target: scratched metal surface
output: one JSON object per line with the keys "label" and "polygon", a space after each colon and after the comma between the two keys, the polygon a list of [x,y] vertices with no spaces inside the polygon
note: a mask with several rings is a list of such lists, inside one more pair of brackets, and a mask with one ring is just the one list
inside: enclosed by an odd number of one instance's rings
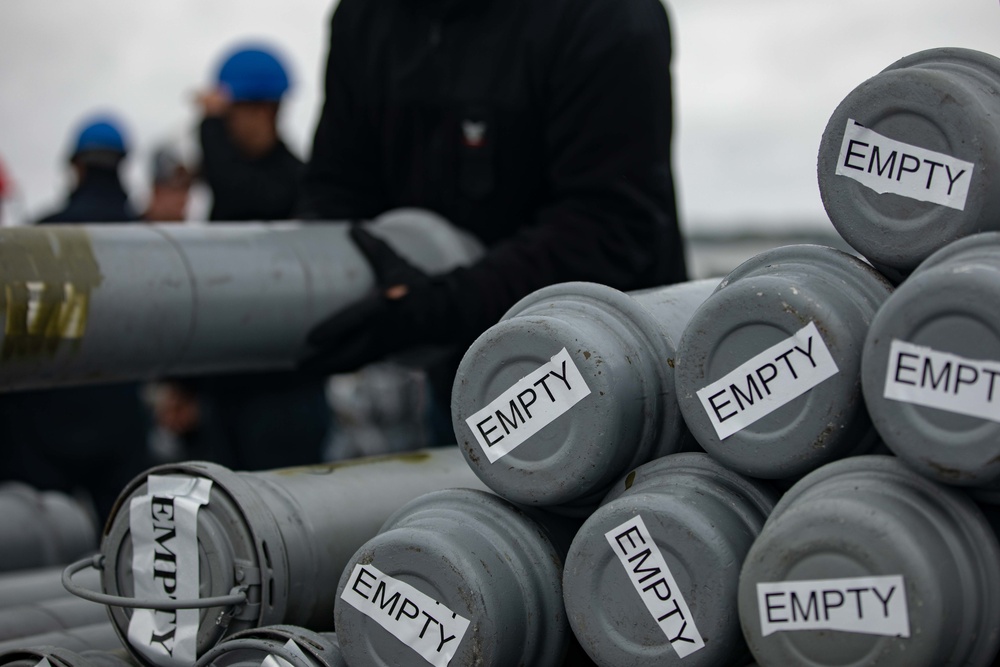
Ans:
{"label": "scratched metal surface", "polygon": [[[302,354],[307,331],[315,324],[363,295],[373,285],[372,271],[349,237],[347,222],[301,225],[295,223],[192,226],[170,225],[88,225],[0,228],[0,390],[160,377],[169,374],[192,375],[224,371],[289,369]],[[422,269],[437,272],[471,262],[483,250],[473,239],[432,214],[402,210],[387,214],[370,223],[373,232]]]}
{"label": "scratched metal surface", "polygon": [[[798,481],[778,502],[744,562],[739,585],[739,612],[744,634],[757,661],[763,665],[875,665],[921,667],[950,664],[990,666],[1000,641],[1000,544],[982,512],[965,494],[930,481],[891,456],[860,456],[829,463]],[[776,582],[808,582],[792,612],[791,593],[762,600],[757,585]],[[833,623],[853,623],[852,631],[839,633]],[[843,579],[863,579],[848,589],[838,589]],[[793,623],[813,625],[792,631],[781,631]],[[770,633],[764,636],[762,612],[767,616]],[[887,602],[899,595],[890,614]]]}

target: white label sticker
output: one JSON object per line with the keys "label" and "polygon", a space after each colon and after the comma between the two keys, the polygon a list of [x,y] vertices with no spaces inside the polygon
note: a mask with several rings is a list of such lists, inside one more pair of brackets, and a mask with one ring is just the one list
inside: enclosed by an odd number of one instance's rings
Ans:
{"label": "white label sticker", "polygon": [[884,390],[885,398],[939,409],[996,422],[1000,421],[1000,362],[971,359],[898,340],[892,340]]}
{"label": "white label sticker", "polygon": [[446,667],[456,652],[470,624],[469,620],[458,615],[412,586],[385,574],[370,564],[356,564],[341,598],[364,615],[372,619],[394,636],[436,667]]}
{"label": "white label sticker", "polygon": [[651,615],[681,660],[704,647],[704,641],[697,628],[689,608],[669,568],[640,516],[636,516],[606,533],[606,538],[625,569],[628,577]]}
{"label": "white label sticker", "polygon": [[494,463],[567,411],[591,392],[567,350],[563,348],[560,352],[552,357],[550,361],[524,377],[485,407],[468,417],[466,421],[490,462]]}
{"label": "white label sticker", "polygon": [[[197,599],[200,595],[200,580],[197,536],[197,514],[199,507],[209,502],[212,480],[197,477],[148,475],[147,480],[147,494],[132,499],[130,505],[130,529],[133,548],[132,569],[135,599]],[[128,639],[130,644],[153,664],[169,667],[191,666],[197,659],[196,641],[200,612],[197,608],[168,611],[135,609],[129,624]]]}
{"label": "white label sticker", "polygon": [[765,350],[713,383],[698,391],[697,395],[720,439],[724,439],[755,422],[838,373],[837,366],[813,321],[791,337]]}
{"label": "white label sticker", "polygon": [[757,583],[757,591],[762,637],[782,631],[823,629],[874,635],[909,637],[910,633],[906,595],[903,577],[898,575],[887,576]]}
{"label": "white label sticker", "polygon": [[[310,665],[315,662],[306,655],[298,645],[290,638],[283,647],[299,659],[299,665]],[[279,656],[269,655],[261,662],[261,667],[295,667],[292,663]]]}
{"label": "white label sticker", "polygon": [[49,662],[47,658],[42,658],[36,665],[35,667],[51,667],[51,663]]}
{"label": "white label sticker", "polygon": [[847,123],[835,173],[852,179],[881,194],[891,193],[960,210],[964,210],[975,164],[948,155],[921,148],[887,138],[849,119]]}

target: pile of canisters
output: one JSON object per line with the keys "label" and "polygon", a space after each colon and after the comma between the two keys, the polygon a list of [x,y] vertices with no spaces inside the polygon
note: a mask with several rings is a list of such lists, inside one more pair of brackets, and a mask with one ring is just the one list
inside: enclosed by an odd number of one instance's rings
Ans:
{"label": "pile of canisters", "polygon": [[799,665],[989,666],[1000,649],[1000,548],[994,529],[1000,497],[1000,231],[1000,117],[1000,59],[963,49],[934,49],[904,58],[853,90],[835,111],[821,140],[817,171],[824,205],[836,229],[863,258],[821,246],[785,246],[756,255],[723,278],[626,293],[591,283],[556,284],[524,298],[468,349],[456,377],[451,408],[458,446],[306,468],[247,473],[196,462],[156,467],[126,487],[105,529],[99,554],[68,567],[62,578],[76,594],[110,608],[109,625],[128,654],[39,647],[0,654],[0,665],[294,666],[575,667]]}

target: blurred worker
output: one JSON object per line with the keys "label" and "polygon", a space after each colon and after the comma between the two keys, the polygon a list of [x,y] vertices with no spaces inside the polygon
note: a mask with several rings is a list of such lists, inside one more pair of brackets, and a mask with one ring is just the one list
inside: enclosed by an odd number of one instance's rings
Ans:
{"label": "blurred worker", "polygon": [[149,202],[142,218],[147,222],[183,222],[186,218],[190,192],[193,181],[193,175],[176,150],[165,144],[154,151],[151,162],[151,179],[152,185]]}
{"label": "blurred worker", "polygon": [[0,162],[0,225],[4,224],[4,202],[9,196],[12,186],[9,181],[9,177],[6,173],[2,162]]}
{"label": "blurred worker", "polygon": [[[27,482],[38,488],[85,494],[92,500],[100,517],[105,518],[123,485],[149,465],[146,454],[149,422],[137,384],[127,383],[0,394],[0,446],[3,458],[0,475]],[[52,266],[37,261],[38,287],[27,292],[27,308],[20,311],[22,335],[14,336],[10,327],[4,341],[5,353],[17,347],[17,355],[54,354],[75,343],[85,330],[87,293],[101,281],[85,237],[74,230],[53,231],[46,246]],[[77,133],[68,157],[76,180],[65,207],[43,219],[39,224],[120,222],[136,220],[117,171],[129,148],[120,121],[108,115],[86,119]],[[8,324],[19,313],[8,310]]]}
{"label": "blurred worker", "polygon": [[303,169],[302,162],[290,152],[279,135],[277,124],[281,101],[290,86],[286,69],[273,50],[265,46],[250,45],[237,48],[225,58],[218,72],[216,87],[199,96],[199,102],[204,116],[200,126],[202,154],[201,175],[212,190],[213,202],[210,219],[214,221],[280,220],[291,219]]}
{"label": "blurred worker", "polygon": [[318,326],[308,338],[313,351],[303,365],[328,372],[344,372],[419,344],[452,345],[457,356],[435,376],[438,402],[447,409],[454,370],[465,348],[520,298],[548,284],[572,280],[597,281],[626,291],[686,279],[684,252],[678,226],[671,166],[672,102],[670,69],[671,39],[667,14],[660,0],[340,0],[332,18],[325,101],[303,187],[303,217],[360,220],[406,205],[429,209],[479,237],[489,250],[475,265],[430,278],[401,259],[385,244],[357,228],[352,235],[371,263],[380,283],[378,292]]}
{"label": "blurred worker", "polygon": [[[186,379],[163,387],[156,408],[161,428],[173,429],[182,440],[187,456],[208,459],[239,469],[252,470],[319,462],[331,422],[331,411],[325,395],[325,381],[317,375],[292,372],[271,372]],[[242,45],[227,54],[218,70],[215,86],[197,98],[203,113],[200,130],[202,156],[201,175],[211,190],[213,199],[211,221],[287,220],[291,217],[303,166],[282,141],[276,128],[281,102],[290,85],[286,69],[270,46]]]}
{"label": "blurred worker", "polygon": [[119,168],[128,151],[120,121],[112,116],[102,115],[90,118],[84,121],[69,156],[69,161],[75,183],[64,206],[59,210],[41,219],[39,223],[114,222],[125,222],[137,220],[137,216],[129,203],[129,199],[120,178]]}

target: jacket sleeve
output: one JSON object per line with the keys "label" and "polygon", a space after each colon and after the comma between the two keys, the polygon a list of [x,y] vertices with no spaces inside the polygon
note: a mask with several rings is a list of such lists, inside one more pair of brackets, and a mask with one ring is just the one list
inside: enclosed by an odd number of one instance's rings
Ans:
{"label": "jacket sleeve", "polygon": [[545,134],[549,195],[531,224],[494,248],[453,283],[457,299],[468,306],[462,307],[457,343],[464,344],[497,321],[518,299],[546,285],[573,280],[594,281],[625,290],[680,281],[687,277],[679,231],[670,161],[672,125],[670,65],[671,47],[668,20],[660,0],[596,0],[572,5],[584,10],[566,19],[550,70]]}
{"label": "jacket sleeve", "polygon": [[229,137],[222,118],[208,117],[203,119],[199,128],[202,153],[201,173],[213,194],[212,220],[279,220],[290,218],[297,197],[302,171],[301,163],[288,153],[284,159],[266,160],[250,160],[244,157]]}
{"label": "jacket sleeve", "polygon": [[364,113],[361,100],[356,98],[366,88],[360,79],[363,75],[362,46],[357,44],[358,1],[342,0],[336,9],[331,22],[331,39],[324,84],[325,100],[314,137],[311,157],[306,168],[297,205],[297,216],[301,218],[333,220],[372,218],[381,212],[380,179],[376,159],[378,137]]}

